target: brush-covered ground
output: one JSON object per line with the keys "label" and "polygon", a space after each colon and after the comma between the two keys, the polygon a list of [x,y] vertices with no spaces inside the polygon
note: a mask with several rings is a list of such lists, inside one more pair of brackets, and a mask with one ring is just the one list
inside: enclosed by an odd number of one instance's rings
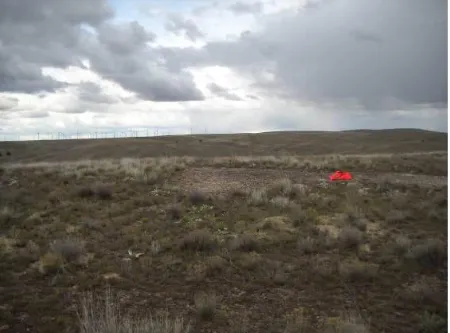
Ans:
{"label": "brush-covered ground", "polygon": [[[240,157],[127,159],[5,165],[1,171],[0,214],[0,332],[155,333],[208,332],[244,333],[248,332],[299,333],[319,332],[360,333],[445,332],[447,327],[447,151],[440,153],[392,155]],[[346,184],[327,182],[328,173],[338,167],[353,172],[354,180]]]}

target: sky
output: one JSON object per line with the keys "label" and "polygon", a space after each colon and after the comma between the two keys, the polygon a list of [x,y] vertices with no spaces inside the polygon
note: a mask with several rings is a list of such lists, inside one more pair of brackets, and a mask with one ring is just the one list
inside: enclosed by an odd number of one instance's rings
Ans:
{"label": "sky", "polygon": [[164,134],[257,132],[277,130],[333,130],[404,128],[417,128],[447,132],[447,1],[441,0],[177,0],[1,0],[0,5],[0,139],[30,139],[63,133],[67,136],[97,132],[122,133],[132,130]]}

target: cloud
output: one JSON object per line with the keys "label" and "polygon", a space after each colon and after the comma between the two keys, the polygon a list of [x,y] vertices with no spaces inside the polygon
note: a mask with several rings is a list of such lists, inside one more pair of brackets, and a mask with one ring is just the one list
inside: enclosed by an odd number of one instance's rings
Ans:
{"label": "cloud", "polygon": [[107,104],[111,104],[118,101],[118,99],[108,95],[104,93],[101,87],[97,84],[93,82],[86,81],[81,83],[77,85],[78,92],[78,96],[81,101],[86,102]]}
{"label": "cloud", "polygon": [[259,13],[263,10],[264,6],[261,2],[257,2],[247,3],[242,1],[238,1],[228,7],[233,13],[238,15],[241,14],[250,14]]}
{"label": "cloud", "polygon": [[184,56],[179,55],[174,61],[189,59],[198,66],[215,64],[232,67],[253,80],[255,86],[265,90],[267,94],[275,94],[281,98],[289,98],[306,104],[333,106],[337,108],[354,107],[369,110],[396,109],[405,105],[433,105],[444,108],[447,104],[447,55],[446,2],[442,0],[423,1],[419,0],[374,1],[333,0],[317,4],[298,11],[284,11],[270,16],[259,31],[242,34],[238,39],[208,43],[202,51],[184,50]]}
{"label": "cloud", "polygon": [[24,112],[20,115],[23,116],[25,118],[44,118],[49,117],[49,113],[46,111],[32,111],[30,112]]}
{"label": "cloud", "polygon": [[0,91],[7,91],[32,93],[42,91],[53,91],[64,85],[41,74],[41,66],[54,66],[63,67],[77,62],[77,54],[72,52],[71,47],[76,40],[82,25],[95,26],[112,15],[112,11],[103,0],[82,0],[75,3],[68,0],[57,1],[49,0],[39,1],[27,0],[21,1],[5,0],[0,2]]}
{"label": "cloud", "polygon": [[238,96],[238,95],[231,93],[226,89],[222,87],[215,83],[211,83],[207,86],[211,93],[215,94],[217,96],[222,97],[229,100],[237,101],[241,101],[243,99]]}
{"label": "cloud", "polygon": [[202,32],[200,30],[193,20],[185,18],[180,15],[174,14],[169,15],[165,26],[167,30],[173,33],[178,35],[183,34],[191,40],[194,41],[205,37],[205,34]]}
{"label": "cloud", "polygon": [[[157,50],[148,44],[155,41],[156,35],[146,29],[136,21],[121,23],[113,22],[114,12],[105,0],[82,0],[75,3],[69,0],[18,1],[6,0],[0,2],[0,91],[34,93],[45,91],[51,92],[67,87],[66,83],[58,81],[42,74],[42,67],[65,68],[69,66],[85,67],[84,60],[89,58],[92,70],[109,80],[117,82],[124,88],[135,93],[142,99],[157,101],[203,100],[204,96],[195,86],[189,73],[181,69],[177,72],[169,70],[161,60]],[[181,21],[191,37],[194,32],[187,21]]]}
{"label": "cloud", "polygon": [[10,110],[14,108],[19,104],[19,100],[16,98],[1,96],[0,94],[0,112],[2,111],[6,111]]}
{"label": "cloud", "polygon": [[103,24],[98,27],[98,41],[108,49],[112,53],[123,55],[138,51],[145,47],[147,42],[152,42],[156,40],[156,34],[148,31],[136,21],[133,21],[127,24],[112,24],[108,22]]}

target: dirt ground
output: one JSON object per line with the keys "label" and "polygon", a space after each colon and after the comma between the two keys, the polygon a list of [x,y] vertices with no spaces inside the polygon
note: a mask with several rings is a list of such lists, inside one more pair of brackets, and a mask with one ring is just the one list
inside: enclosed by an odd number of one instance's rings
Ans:
{"label": "dirt ground", "polygon": [[[253,188],[266,186],[277,179],[284,178],[289,178],[293,183],[304,184],[311,186],[321,186],[325,183],[329,183],[328,177],[330,173],[324,172],[308,172],[301,170],[282,170],[260,169],[238,168],[220,168],[204,167],[202,168],[189,168],[179,175],[174,181],[178,183],[181,188],[187,191],[196,189],[214,194],[225,193],[236,190],[241,190],[245,191]],[[378,184],[386,182],[395,184],[412,185],[416,185],[423,188],[439,188],[447,185],[447,176],[435,176],[400,173],[381,173],[356,172],[351,173],[353,178],[352,183],[362,186],[373,184]]]}
{"label": "dirt ground", "polygon": [[[40,148],[41,164],[30,164],[33,154],[24,153],[5,162],[0,172],[0,333],[48,332],[81,333],[124,333],[147,332],[170,333],[194,332],[221,333],[310,333],[441,333],[447,330],[447,151],[432,144],[422,151],[387,154],[386,146],[370,146],[378,154],[352,155],[302,156],[290,154],[234,156],[222,151],[216,152],[217,157],[200,156],[123,159],[130,147],[107,160],[87,160],[81,156],[101,156],[104,152],[94,152],[91,146],[77,155],[85,161],[49,163],[64,160],[67,152],[56,153]],[[335,167],[350,170],[354,179],[347,183],[329,183],[326,178]],[[103,303],[93,306],[86,297],[90,293]],[[351,154],[362,154],[358,144],[354,151],[344,145]],[[422,136],[410,136],[407,142],[424,140]],[[400,151],[403,143],[390,149]]]}

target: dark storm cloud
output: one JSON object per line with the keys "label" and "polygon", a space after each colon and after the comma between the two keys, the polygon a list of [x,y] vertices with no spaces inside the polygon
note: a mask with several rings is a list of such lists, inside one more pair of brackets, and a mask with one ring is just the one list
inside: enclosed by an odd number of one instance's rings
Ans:
{"label": "dark storm cloud", "polygon": [[[242,34],[237,40],[210,43],[201,50],[181,50],[177,52],[166,52],[168,57],[175,65],[189,61],[197,65],[221,65],[234,67],[240,73],[256,80],[256,86],[267,90],[267,94],[276,94],[306,103],[342,106],[358,104],[370,110],[390,109],[408,105],[433,105],[441,107],[447,105],[447,5],[445,0],[398,0],[394,1],[374,0],[325,0],[298,12],[288,11],[273,16],[259,32]],[[268,81],[263,72],[271,73],[275,79]]]}
{"label": "dark storm cloud", "polygon": [[242,1],[238,1],[229,6],[228,8],[235,14],[251,14],[260,13],[263,9],[264,5],[260,2],[256,2],[248,3]]}
{"label": "dark storm cloud", "polygon": [[115,81],[123,87],[138,94],[141,98],[157,101],[201,100],[204,96],[196,87],[190,74],[180,69],[176,71],[166,68],[158,52],[148,44],[157,38],[153,33],[146,30],[137,22],[115,24],[110,21],[114,13],[105,0],[83,0],[74,2],[70,0],[22,0],[1,0],[0,5],[0,91],[39,93],[43,91],[53,91],[66,85],[42,74],[41,68],[46,66],[63,68],[72,65],[83,67],[82,60],[89,59],[91,63],[91,69],[107,79]]}
{"label": "dark storm cloud", "polygon": [[169,15],[167,21],[165,25],[166,30],[178,35],[183,34],[187,37],[193,41],[195,41],[198,39],[204,38],[206,36],[200,30],[193,20],[184,18],[181,15],[173,14]]}
{"label": "dark storm cloud", "polygon": [[222,97],[228,100],[238,101],[242,101],[242,97],[241,99],[238,95],[231,93],[226,89],[222,87],[215,83],[209,83],[207,87],[210,91],[212,93],[216,95],[217,96]]}

